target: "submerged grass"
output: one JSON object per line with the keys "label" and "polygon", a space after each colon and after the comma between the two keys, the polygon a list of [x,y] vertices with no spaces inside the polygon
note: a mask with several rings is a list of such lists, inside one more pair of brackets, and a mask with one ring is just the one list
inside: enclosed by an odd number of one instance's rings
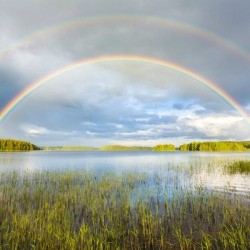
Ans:
{"label": "submerged grass", "polygon": [[[248,204],[235,196],[233,199],[226,194],[209,192],[200,186],[192,191],[176,190],[171,196],[164,192],[162,182],[159,176],[149,176],[145,174],[127,174],[117,175],[113,173],[107,173],[99,175],[88,172],[49,172],[26,174],[15,172],[1,174],[0,179],[0,244],[3,249],[149,249],[249,249],[250,245],[250,216]],[[152,193],[152,183],[155,185]],[[139,195],[142,190],[144,196]]]}
{"label": "submerged grass", "polygon": [[238,174],[236,173],[245,174],[250,174],[250,161],[238,161],[234,162],[226,166],[226,170],[231,174]]}

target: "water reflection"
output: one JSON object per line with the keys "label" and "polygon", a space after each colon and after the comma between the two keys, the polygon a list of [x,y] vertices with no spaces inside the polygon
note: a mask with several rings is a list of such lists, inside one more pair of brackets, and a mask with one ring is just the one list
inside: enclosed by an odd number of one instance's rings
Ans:
{"label": "water reflection", "polygon": [[153,175],[159,175],[163,177],[163,185],[168,185],[169,189],[173,188],[172,185],[176,185],[180,188],[190,188],[201,185],[211,189],[222,190],[229,188],[239,193],[249,194],[250,190],[250,175],[230,175],[225,172],[223,167],[226,163],[237,160],[250,160],[250,153],[245,152],[241,153],[215,153],[193,152],[101,152],[85,152],[81,151],[75,152],[38,152],[12,153],[0,153],[0,172],[16,170],[39,171],[58,171],[87,170],[99,173],[112,171],[117,173],[130,172],[147,173]]}

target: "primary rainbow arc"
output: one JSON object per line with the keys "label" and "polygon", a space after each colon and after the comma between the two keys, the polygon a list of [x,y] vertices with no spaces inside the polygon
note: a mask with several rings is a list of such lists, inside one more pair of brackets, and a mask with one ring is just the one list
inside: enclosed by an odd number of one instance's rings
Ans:
{"label": "primary rainbow arc", "polygon": [[124,61],[148,63],[153,64],[171,69],[177,72],[181,73],[190,77],[201,83],[205,87],[206,87],[212,91],[216,94],[237,111],[244,117],[248,117],[248,115],[245,111],[231,96],[218,86],[216,84],[195,72],[176,64],[166,61],[154,58],[136,55],[115,55],[111,56],[104,56],[92,58],[76,62],[59,69],[33,83],[28,87],[21,92],[15,97],[1,110],[0,115],[0,123],[6,118],[8,114],[12,111],[23,101],[43,85],[50,80],[66,72],[74,69],[80,67],[93,64],[107,62]]}

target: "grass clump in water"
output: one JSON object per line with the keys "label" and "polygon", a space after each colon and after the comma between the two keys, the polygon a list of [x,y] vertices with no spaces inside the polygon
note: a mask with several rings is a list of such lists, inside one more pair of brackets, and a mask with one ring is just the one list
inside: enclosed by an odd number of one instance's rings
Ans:
{"label": "grass clump in water", "polygon": [[[222,194],[208,192],[201,187],[189,192],[178,189],[171,196],[166,190],[162,190],[162,180],[155,176],[151,177],[143,174],[125,174],[119,175],[108,173],[99,175],[87,172],[57,173],[48,172],[44,173],[21,174],[15,172],[2,174],[0,178],[0,243],[3,249],[138,249],[248,249],[250,245],[250,231],[249,227],[250,217],[248,205],[235,197],[234,199]],[[155,193],[150,192],[153,182]],[[139,193],[143,192],[143,198]]]}
{"label": "grass clump in water", "polygon": [[238,161],[234,162],[226,166],[226,170],[231,174],[238,174],[236,173],[243,174],[250,174],[250,161]]}

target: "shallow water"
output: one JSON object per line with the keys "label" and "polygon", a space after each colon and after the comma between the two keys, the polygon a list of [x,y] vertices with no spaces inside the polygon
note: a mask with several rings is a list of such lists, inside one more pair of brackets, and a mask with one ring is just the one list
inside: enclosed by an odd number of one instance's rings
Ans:
{"label": "shallow water", "polygon": [[118,174],[122,172],[145,173],[152,175],[157,175],[162,176],[163,185],[168,185],[169,189],[174,185],[183,188],[189,188],[201,185],[210,189],[222,191],[230,190],[236,193],[241,193],[250,196],[250,175],[239,175],[241,174],[230,175],[225,172],[223,165],[231,161],[240,160],[250,160],[250,152],[231,153],[203,152],[114,152],[92,151],[94,152],[78,151],[63,152],[59,151],[35,151],[33,152],[11,153],[0,153],[0,172],[5,172],[14,170],[27,171],[62,171],[87,170],[99,173],[112,171]]}

